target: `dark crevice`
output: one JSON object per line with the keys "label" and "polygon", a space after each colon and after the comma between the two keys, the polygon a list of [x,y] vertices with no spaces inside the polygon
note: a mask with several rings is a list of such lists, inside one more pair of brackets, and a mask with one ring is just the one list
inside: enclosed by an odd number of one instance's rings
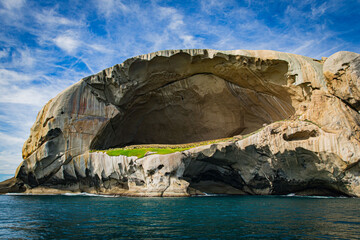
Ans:
{"label": "dark crevice", "polygon": [[307,182],[291,181],[284,179],[279,178],[274,180],[273,183],[274,188],[273,189],[272,195],[285,195],[290,194],[312,196],[329,196],[338,197],[342,196],[347,197],[351,196],[347,194],[341,190],[341,186],[336,186],[341,183],[332,183],[331,186],[329,182],[321,180],[316,180],[316,179]]}
{"label": "dark crevice", "polygon": [[359,113],[359,110],[356,108],[359,108],[360,110],[360,102],[354,106],[346,101],[347,100],[344,100],[339,97],[335,95],[332,96],[334,96],[340,100],[351,109],[358,113]]}
{"label": "dark crevice", "polygon": [[345,171],[347,171],[357,166],[360,166],[360,158],[359,160],[355,162],[348,165],[345,169]]}
{"label": "dark crevice", "polygon": [[61,135],[62,134],[62,130],[59,128],[53,128],[55,129],[50,129],[45,136],[42,136],[39,141],[38,148],[43,144],[48,141],[53,139]]}
{"label": "dark crevice", "polygon": [[314,130],[310,131],[308,130],[304,130],[306,131],[299,131],[292,134],[287,135],[286,133],[284,134],[283,135],[283,139],[286,141],[293,141],[306,140],[312,137],[316,137],[318,136],[318,132]]}

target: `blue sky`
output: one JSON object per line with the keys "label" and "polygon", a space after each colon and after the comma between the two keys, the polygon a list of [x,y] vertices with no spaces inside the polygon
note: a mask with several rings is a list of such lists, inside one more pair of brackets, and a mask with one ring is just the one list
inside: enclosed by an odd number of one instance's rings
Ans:
{"label": "blue sky", "polygon": [[208,48],[224,50],[239,49],[265,49],[283,51],[317,58],[326,57],[340,50],[360,52],[360,0],[340,0],[318,1],[313,0],[285,1],[280,0],[266,1],[199,0],[195,1],[184,0],[180,1],[73,0],[63,1],[19,0],[0,0],[0,173],[13,173],[21,160],[21,149],[24,141],[29,137],[30,129],[38,112],[44,104],[62,90],[84,77],[121,62],[130,57],[137,55],[165,49],[194,48]]}

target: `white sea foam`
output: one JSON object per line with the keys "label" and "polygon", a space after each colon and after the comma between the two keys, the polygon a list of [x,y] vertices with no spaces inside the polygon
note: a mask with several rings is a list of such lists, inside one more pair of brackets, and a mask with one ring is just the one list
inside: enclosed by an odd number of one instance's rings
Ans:
{"label": "white sea foam", "polygon": [[115,195],[107,195],[99,194],[83,193],[63,193],[65,194],[61,194],[59,195],[70,196],[79,196],[94,197],[118,197]]}
{"label": "white sea foam", "polygon": [[287,197],[291,197],[306,198],[311,198],[326,199],[341,198],[347,198],[349,197],[341,196],[337,197],[331,196],[308,196],[296,195],[295,193],[291,193],[286,195],[282,195],[280,196]]}
{"label": "white sea foam", "polygon": [[192,197],[207,197],[222,196],[231,196],[227,194],[219,194],[205,193],[205,191],[203,195],[192,195]]}
{"label": "white sea foam", "polygon": [[59,194],[41,194],[25,193],[7,193],[4,195],[17,196],[50,196],[61,195]]}
{"label": "white sea foam", "polygon": [[52,194],[43,194],[25,193],[7,193],[4,195],[17,196],[55,196],[59,195],[64,196],[78,196],[95,197],[119,197],[115,195],[105,195],[99,194],[81,193],[70,193]]}

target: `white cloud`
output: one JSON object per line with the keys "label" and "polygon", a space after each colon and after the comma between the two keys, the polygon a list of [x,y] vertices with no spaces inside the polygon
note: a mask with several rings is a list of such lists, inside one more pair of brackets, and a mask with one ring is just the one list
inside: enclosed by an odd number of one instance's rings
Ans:
{"label": "white cloud", "polygon": [[[38,113],[43,105],[48,101],[51,96],[44,97],[50,91],[57,95],[58,91],[52,90],[51,87],[39,87],[37,88],[31,87],[30,93],[23,93],[28,89],[20,89],[12,87],[8,88],[4,88],[0,87],[0,166],[0,173],[8,173],[13,174],[15,170],[22,160],[22,146],[29,136],[31,127],[35,121],[37,113]],[[3,102],[3,94],[7,94],[10,102]],[[41,101],[37,99],[42,98]],[[40,94],[43,97],[39,97]]]}
{"label": "white cloud", "polygon": [[7,9],[11,10],[15,9],[19,9],[19,8],[23,7],[26,1],[24,0],[1,0],[2,5]]}
{"label": "white cloud", "polygon": [[183,45],[184,43],[185,48],[193,48],[200,42],[192,36],[190,35],[180,35],[179,38],[183,40]]}
{"label": "white cloud", "polygon": [[13,59],[12,64],[13,62],[12,66],[30,67],[34,66],[35,62],[36,61],[31,52],[32,51],[27,48],[23,49],[20,49],[18,50],[19,56],[13,55]]}
{"label": "white cloud", "polygon": [[190,29],[188,25],[184,22],[184,15],[174,8],[168,7],[162,7],[158,6],[154,9],[158,9],[160,21],[166,22],[167,24],[162,35],[157,37],[154,47],[160,46],[162,50],[161,45],[165,42],[169,40],[169,38],[174,39],[174,43],[176,43],[180,46],[184,48],[193,48],[201,42],[201,39],[198,39],[189,33]]}
{"label": "white cloud", "polygon": [[0,69],[2,68],[6,68],[15,69],[19,68],[20,69],[16,72],[23,72],[28,70],[32,68],[36,63],[36,58],[33,56],[35,55],[33,50],[32,49],[27,47],[19,48],[17,48],[9,47],[4,49],[1,51],[0,49],[0,59],[3,58],[3,59],[0,63]]}
{"label": "white cloud", "polygon": [[181,16],[177,14],[176,14],[171,17],[170,25],[169,23],[168,28],[171,30],[176,30],[184,25],[184,23]]}
{"label": "white cloud", "polygon": [[[5,69],[0,69],[0,103],[13,103],[18,104],[33,105],[39,107],[43,106],[44,104],[52,98],[67,85],[65,80],[63,83],[59,82],[56,82],[56,79],[52,79],[45,76],[38,72],[28,73],[23,73]],[[32,84],[31,81],[36,81],[40,84]]]}
{"label": "white cloud", "polygon": [[300,54],[307,50],[308,49],[315,44],[315,40],[306,40],[308,41],[304,41],[301,45],[297,45],[297,48],[290,50],[289,52],[296,54]]}
{"label": "white cloud", "polygon": [[0,142],[2,142],[2,146],[4,147],[8,147],[14,145],[23,144],[26,139],[12,136],[4,133],[0,132]]}
{"label": "white cloud", "polygon": [[5,174],[14,174],[17,167],[21,162],[22,160],[22,146],[26,139],[27,138],[18,137],[13,135],[7,134],[0,132],[0,140],[1,144],[0,153],[0,173]]}
{"label": "white cloud", "polygon": [[82,21],[76,20],[72,20],[68,18],[64,17],[59,14],[53,9],[46,9],[40,12],[36,12],[35,11],[34,16],[36,20],[39,24],[48,25],[52,27],[56,26],[60,26],[62,25],[74,27],[83,25],[82,24]]}
{"label": "white cloud", "polygon": [[200,1],[201,9],[202,11],[208,14],[210,14],[215,11],[223,11],[224,7],[228,4],[231,4],[232,1],[228,0],[227,1],[209,0],[202,0]]}
{"label": "white cloud", "polygon": [[[0,6],[0,13],[1,23],[2,27],[8,25],[9,25],[16,28],[24,28],[22,29],[28,28],[28,25],[24,25],[21,21],[21,20],[25,14],[24,15],[25,4],[26,4],[25,0],[0,0],[1,5]],[[3,30],[4,28],[0,31],[4,34],[7,32]]]}
{"label": "white cloud", "polygon": [[176,30],[180,27],[183,27],[184,24],[182,15],[178,13],[176,9],[169,7],[159,7],[158,9],[160,14],[160,18],[162,19],[166,18],[166,20],[169,20],[168,28],[171,30]]}
{"label": "white cloud", "polygon": [[78,47],[80,46],[81,42],[71,36],[66,34],[67,35],[60,35],[58,36],[53,40],[56,45],[57,46],[68,53],[71,54],[75,53]]}
{"label": "white cloud", "polygon": [[115,53],[114,52],[114,50],[110,49],[103,45],[95,43],[96,44],[89,44],[88,47],[98,52],[109,54]]}
{"label": "white cloud", "polygon": [[126,5],[121,2],[123,1],[117,0],[95,0],[97,8],[98,12],[99,10],[100,15],[105,15],[105,17],[109,17],[114,14],[118,13],[119,10],[124,13],[129,12],[130,10]]}
{"label": "white cloud", "polygon": [[33,124],[36,118],[36,116],[40,109],[38,106],[34,106],[26,104],[20,104],[2,103],[0,106],[0,131],[9,132],[14,136],[22,138],[26,138],[29,133],[30,128]]}
{"label": "white cloud", "polygon": [[54,89],[50,87],[46,88],[43,86],[35,86],[22,88],[15,86],[12,87],[0,89],[0,103],[8,103],[23,104],[32,105],[36,106],[41,107],[49,100],[54,96],[57,94],[60,89]]}
{"label": "white cloud", "polygon": [[32,74],[27,74],[15,71],[4,69],[0,69],[0,85],[4,86],[5,85],[12,85],[16,86],[14,84],[22,82],[27,82],[35,79],[37,77]]}
{"label": "white cloud", "polygon": [[321,16],[325,14],[325,13],[328,8],[328,6],[326,2],[325,2],[319,6],[312,6],[311,9],[311,14],[313,18],[316,18]]}
{"label": "white cloud", "polygon": [[0,151],[0,164],[1,162],[0,169],[0,174],[15,174],[15,171],[22,161],[22,156],[21,149],[22,149],[18,144],[10,149],[7,149],[3,151]]}
{"label": "white cloud", "polygon": [[0,59],[3,58],[4,58],[8,57],[9,53],[9,50],[7,49],[2,49],[4,50],[0,50]]}
{"label": "white cloud", "polygon": [[92,74],[96,73],[95,72],[87,62],[86,60],[81,57],[77,59],[81,60],[81,62],[85,64],[87,68],[91,71]]}

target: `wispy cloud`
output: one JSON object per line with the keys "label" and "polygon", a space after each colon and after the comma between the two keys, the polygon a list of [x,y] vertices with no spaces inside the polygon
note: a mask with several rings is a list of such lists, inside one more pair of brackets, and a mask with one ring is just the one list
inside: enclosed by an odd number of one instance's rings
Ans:
{"label": "wispy cloud", "polygon": [[26,1],[24,0],[1,0],[1,4],[7,9],[11,10],[15,9],[19,9],[19,8],[23,7]]}
{"label": "wispy cloud", "polygon": [[170,7],[165,7],[157,6],[160,18],[160,20],[168,22],[164,30],[164,35],[170,36],[175,38],[176,39],[180,40],[180,44],[184,46],[186,48],[193,48],[201,41],[198,39],[196,39],[196,37],[192,35],[188,29],[187,25],[184,21],[184,17],[179,11],[174,8]]}
{"label": "wispy cloud", "polygon": [[14,145],[14,144],[19,145],[23,144],[24,142],[24,138],[15,137],[13,136],[2,133],[0,133],[0,142],[4,143],[3,144],[3,146],[8,147]]}
{"label": "wispy cloud", "polygon": [[95,3],[97,7],[97,11],[99,12],[100,16],[103,15],[105,15],[105,17],[112,17],[110,16],[117,13],[120,11],[122,11],[124,13],[131,11],[130,10],[122,1],[118,0],[96,0]]}
{"label": "wispy cloud", "polygon": [[51,9],[43,9],[42,11],[36,12],[34,13],[34,17],[36,21],[40,24],[45,25],[50,27],[63,26],[69,26],[73,27],[76,26],[80,26],[83,24],[81,20],[73,20],[60,15],[54,8],[49,8]]}
{"label": "wispy cloud", "polygon": [[34,66],[36,62],[36,60],[32,54],[32,51],[28,48],[25,48],[21,49],[17,49],[17,51],[12,53],[12,63],[11,61],[12,67],[17,67],[30,68]]}
{"label": "wispy cloud", "polygon": [[32,75],[21,73],[17,71],[13,71],[5,69],[0,69],[0,86],[1,84],[4,88],[4,85],[12,85],[16,86],[17,83],[21,83],[30,81],[34,79],[34,76]]}
{"label": "wispy cloud", "polygon": [[9,54],[9,50],[7,49],[2,49],[4,50],[0,50],[0,59],[3,58],[7,57]]}
{"label": "wispy cloud", "polygon": [[28,136],[30,128],[35,120],[37,112],[39,111],[39,106],[35,106],[24,104],[0,103],[0,169],[0,173],[8,173],[13,174],[15,170],[20,163],[22,159],[21,154],[23,144]]}
{"label": "wispy cloud", "polygon": [[[55,96],[58,92],[61,89],[49,87],[44,88],[43,86],[33,86],[29,88],[23,88],[15,86],[6,89],[5,88],[0,90],[1,97],[0,98],[0,103],[8,103],[19,104],[34,105],[39,107],[39,109],[51,98]],[[44,91],[48,91],[45,94]]]}
{"label": "wispy cloud", "polygon": [[60,35],[58,36],[53,40],[56,45],[57,46],[68,53],[71,54],[75,53],[78,48],[80,45],[80,41],[79,41],[70,35],[68,34],[64,34],[66,35]]}
{"label": "wispy cloud", "polygon": [[319,6],[311,6],[311,14],[312,18],[317,18],[325,14],[327,9],[329,8],[329,7],[327,2],[325,2]]}

